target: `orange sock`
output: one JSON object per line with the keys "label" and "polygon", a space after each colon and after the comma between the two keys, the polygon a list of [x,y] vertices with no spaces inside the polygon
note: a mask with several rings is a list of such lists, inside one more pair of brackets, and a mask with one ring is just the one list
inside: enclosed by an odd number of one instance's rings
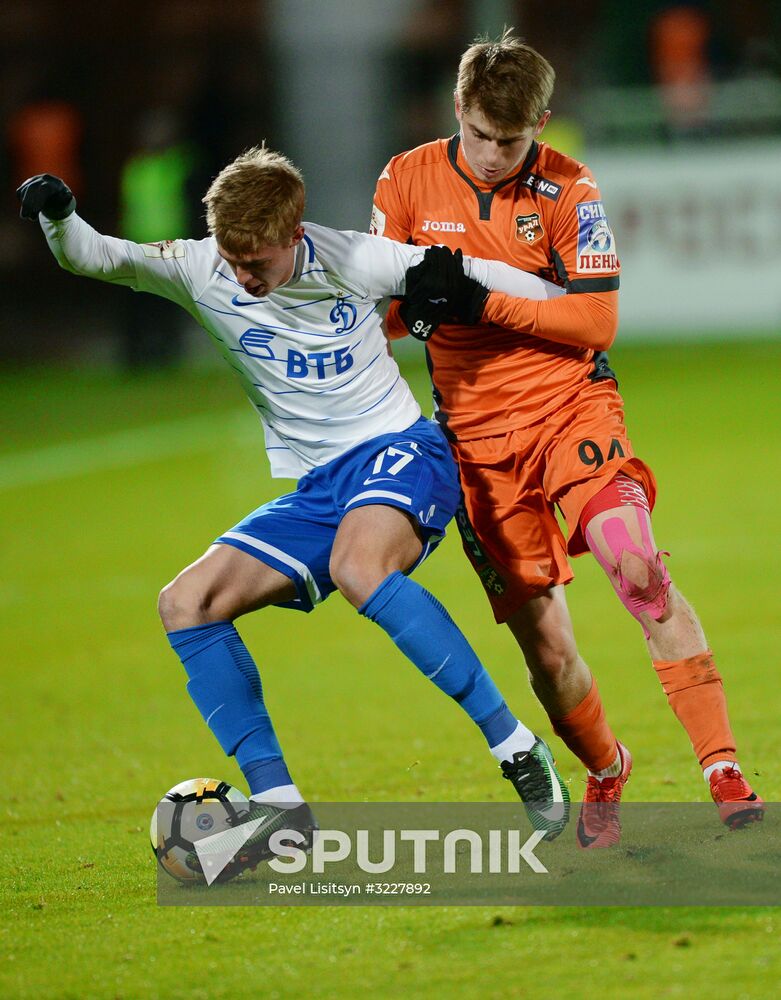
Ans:
{"label": "orange sock", "polygon": [[687,732],[698,760],[703,768],[718,760],[736,760],[736,748],[728,717],[726,701],[721,677],[715,666],[712,653],[708,650],[704,653],[677,661],[654,661],[653,664],[672,710]]}
{"label": "orange sock", "polygon": [[592,685],[586,697],[571,711],[563,717],[551,720],[553,730],[590,772],[600,772],[615,762],[617,751],[617,742],[606,720],[596,681],[592,677]]}

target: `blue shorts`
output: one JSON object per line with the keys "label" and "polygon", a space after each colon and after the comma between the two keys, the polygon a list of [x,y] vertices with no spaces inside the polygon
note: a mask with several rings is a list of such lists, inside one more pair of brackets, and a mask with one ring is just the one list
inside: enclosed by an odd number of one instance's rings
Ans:
{"label": "blue shorts", "polygon": [[424,543],[418,566],[444,537],[445,530],[458,505],[460,493],[456,467],[444,435],[434,422],[421,418],[407,430],[372,438],[328,463],[311,471],[299,480],[296,490],[260,507],[215,541],[239,548],[289,577],[295,583],[298,599],[279,605],[309,612],[336,589],[329,573],[330,556],[339,524],[348,511],[366,505],[389,505],[409,513],[419,523]]}

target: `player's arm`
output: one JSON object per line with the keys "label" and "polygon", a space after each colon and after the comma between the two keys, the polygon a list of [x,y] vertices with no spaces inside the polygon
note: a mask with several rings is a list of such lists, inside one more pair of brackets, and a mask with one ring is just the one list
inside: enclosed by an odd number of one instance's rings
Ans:
{"label": "player's arm", "polygon": [[565,289],[536,275],[511,266],[503,262],[472,257],[463,256],[463,270],[466,277],[475,281],[484,286],[488,291],[488,299],[494,294],[508,297],[544,301],[560,298],[566,294]]}
{"label": "player's arm", "polygon": [[38,219],[54,256],[62,268],[72,273],[155,293],[189,308],[193,305],[188,274],[184,266],[185,249],[183,243],[157,244],[140,244],[100,234],[76,214],[76,201],[66,184],[58,178],[44,174],[29,179],[17,190],[22,218]]}
{"label": "player's arm", "polygon": [[542,301],[534,301],[530,298],[515,298],[501,292],[489,292],[480,322],[494,324],[554,342],[601,351],[606,350],[613,344],[618,327],[618,291],[608,291],[567,295]]}
{"label": "player's arm", "polygon": [[325,227],[316,227],[309,222],[308,227],[325,262],[347,289],[358,292],[365,297],[379,300],[389,296],[404,295],[406,275],[410,266],[422,260],[426,248],[403,244],[390,239],[352,231],[335,230]]}
{"label": "player's arm", "polygon": [[408,332],[422,340],[428,339],[440,323],[450,316],[470,324],[479,318],[488,288],[498,288],[513,295],[545,299],[564,295],[564,290],[554,284],[500,262],[462,257],[461,252],[440,246],[426,248],[362,234],[330,231],[330,239],[334,241],[344,278],[358,282],[369,296],[379,299],[392,295],[405,295],[398,312]]}
{"label": "player's arm", "polygon": [[496,291],[488,295],[481,320],[555,342],[603,351],[611,346],[618,328],[618,310],[619,264],[612,232],[609,226],[598,187],[590,176],[582,175],[565,186],[554,213],[550,229],[550,252],[560,280],[568,294],[563,298],[538,302],[512,298]]}
{"label": "player's arm", "polygon": [[[538,276],[513,267],[502,262],[463,256],[459,250],[454,253],[444,246],[421,247],[386,238],[376,239],[358,233],[350,235],[354,238],[356,251],[354,257],[362,263],[368,284],[373,295],[409,295],[413,290],[416,295],[429,291],[432,298],[453,298],[459,285],[464,286],[471,281],[484,287],[484,294],[493,290],[515,296],[544,300],[565,295],[564,289]],[[424,276],[423,281],[416,279],[419,274]]]}
{"label": "player's arm", "polygon": [[433,246],[426,250],[423,260],[408,269],[406,277],[405,300],[399,308],[399,316],[409,333],[421,340],[427,340],[442,322],[451,321],[469,325],[480,322],[489,292],[493,289],[506,296],[513,296],[508,301],[547,300],[564,296],[564,289],[535,275],[514,268],[501,262],[463,257],[460,249],[453,252],[446,246]]}

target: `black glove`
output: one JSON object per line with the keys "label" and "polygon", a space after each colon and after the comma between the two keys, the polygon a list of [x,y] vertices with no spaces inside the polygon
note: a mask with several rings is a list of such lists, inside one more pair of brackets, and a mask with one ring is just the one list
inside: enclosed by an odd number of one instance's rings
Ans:
{"label": "black glove", "polygon": [[71,191],[62,179],[49,174],[39,174],[28,179],[15,191],[21,204],[20,218],[36,220],[40,212],[49,220],[60,221],[75,212],[76,200]]}
{"label": "black glove", "polygon": [[407,271],[405,300],[400,308],[399,313],[410,334],[421,340],[428,340],[439,325],[448,318],[470,325],[480,321],[488,291],[482,284],[464,274],[462,250],[453,251],[443,246],[434,246],[427,249],[422,261]]}
{"label": "black glove", "polygon": [[465,325],[477,325],[481,320],[487,298],[490,290],[475,279],[462,274],[459,282],[454,304],[454,316],[457,321]]}
{"label": "black glove", "polygon": [[399,310],[399,315],[412,336],[424,341],[428,340],[440,324],[453,313],[452,300],[456,294],[459,275],[463,276],[462,255],[459,249],[455,254],[446,246],[433,246],[426,249],[422,261],[407,270],[405,298]]}

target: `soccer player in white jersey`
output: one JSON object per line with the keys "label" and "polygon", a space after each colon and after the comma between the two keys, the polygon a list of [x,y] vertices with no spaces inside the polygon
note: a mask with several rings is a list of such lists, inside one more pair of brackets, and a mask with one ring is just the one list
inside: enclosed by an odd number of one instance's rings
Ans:
{"label": "soccer player in white jersey", "polygon": [[[420,671],[454,699],[480,728],[495,758],[524,801],[533,824],[552,840],[566,826],[569,792],[555,770],[549,748],[514,716],[476,655],[438,600],[407,576],[441,540],[460,498],[456,470],[443,434],[422,413],[387,348],[379,305],[386,296],[404,294],[406,271],[421,261],[425,250],[358,233],[336,231],[302,221],[305,193],[301,173],[284,157],[261,146],[241,155],[216,177],[205,196],[209,237],[141,245],[99,234],[75,213],[75,200],[63,180],[44,174],[29,179],[18,189],[23,218],[38,218],[56,259],[66,270],[170,298],[188,311],[209,334],[240,379],[263,424],[272,475],[298,478],[297,490],[260,507],[223,535],[161,591],[159,611],[170,642],[188,672],[188,692],[226,754],[235,756],[247,780],[251,796],[271,818],[243,850],[251,865],[266,856],[269,835],[277,828],[311,829],[313,818],[289,772],[264,703],[259,672],[233,623],[240,616],[273,604],[310,611],[337,588],[360,613],[378,624]],[[561,292],[553,285],[502,264],[466,259],[464,269],[483,284],[512,294],[541,299]]]}

